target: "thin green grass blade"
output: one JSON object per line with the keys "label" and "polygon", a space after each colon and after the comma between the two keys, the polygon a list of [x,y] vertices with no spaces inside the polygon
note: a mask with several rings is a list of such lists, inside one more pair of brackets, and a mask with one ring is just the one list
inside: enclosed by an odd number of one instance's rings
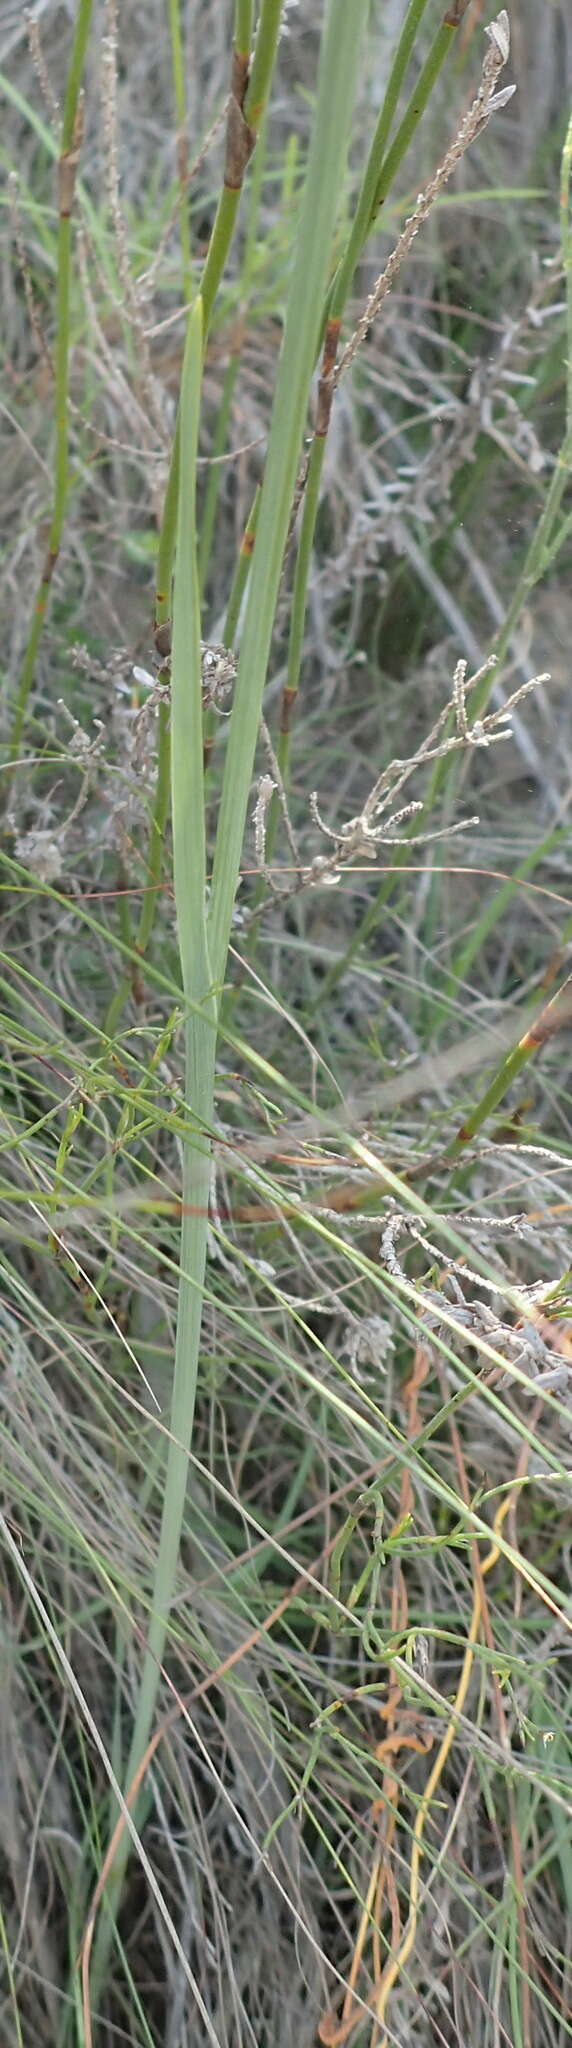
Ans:
{"label": "thin green grass blade", "polygon": [[361,39],[367,18],[367,0],[357,0],[350,10],[342,0],[330,0],[321,54],[316,111],[272,419],[231,723],[214,860],[210,922],[211,957],[216,983],[223,981],[242,850],[253,765],[280,577],[328,276],[336,214],[343,182]]}
{"label": "thin green grass blade", "polygon": [[[180,416],[182,460],[180,466],[173,612],[171,785],[175,897],[183,989],[190,1003],[185,1029],[185,1094],[188,1123],[183,1145],[183,1192],[179,1292],[170,1435],[151,1621],[126,1776],[127,1788],[141,1761],[150,1735],[167,1635],[180,1547],[196,1392],[207,1238],[210,1179],[210,1146],[208,1132],[212,1122],[216,1017],[208,953],[205,914],[206,865],[202,741],[202,687],[195,492],[203,345],[202,306],[199,298],[190,311],[183,369]],[[129,1850],[129,1838],[124,1835],[116,1857],[108,1898],[112,1918],[105,1923],[94,1968],[95,1984],[101,1981],[111,1925],[118,1906]]]}

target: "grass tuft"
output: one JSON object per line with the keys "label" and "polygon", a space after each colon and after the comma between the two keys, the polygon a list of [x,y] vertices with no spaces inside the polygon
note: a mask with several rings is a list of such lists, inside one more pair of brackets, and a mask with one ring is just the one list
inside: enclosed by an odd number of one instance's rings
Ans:
{"label": "grass tuft", "polygon": [[552,2048],[570,2038],[571,1815],[569,1526],[572,1345],[568,694],[572,315],[571,162],[565,9],[511,25],[438,0],[412,0],[396,14],[363,0],[200,9],[106,3],[96,15],[80,0],[69,21],[49,5],[0,29],[6,110],[3,266],[6,614],[2,746],[0,1417],[2,1460],[0,2039],[54,2048],[178,2048],[200,2037],[218,2048],[386,2048],[397,2040]]}

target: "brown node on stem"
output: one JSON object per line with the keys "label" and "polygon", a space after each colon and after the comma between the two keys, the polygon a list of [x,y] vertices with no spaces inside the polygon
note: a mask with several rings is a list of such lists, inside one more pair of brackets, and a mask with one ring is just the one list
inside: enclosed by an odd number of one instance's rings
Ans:
{"label": "brown node on stem", "polygon": [[230,96],[227,117],[224,175],[225,189],[240,190],[248,163],[255,147],[256,133],[246,120],[242,110],[248,82],[248,56],[235,50],[233,57]]}
{"label": "brown node on stem", "polygon": [[[543,1046],[561,1030],[569,1028],[572,1021],[572,974],[564,982],[549,1003],[542,1008],[518,1043],[517,1052],[526,1053]],[[546,973],[542,985],[546,986]]]}
{"label": "brown node on stem", "polygon": [[469,4],[469,0],[452,0],[452,4],[448,9],[444,16],[444,25],[456,28],[460,25],[467,10]]}
{"label": "brown node on stem", "polygon": [[178,134],[176,146],[176,158],[179,181],[182,188],[186,189],[189,179],[189,147],[187,133],[183,130]]}
{"label": "brown node on stem", "polygon": [[572,1021],[572,977],[569,977],[549,1004],[545,1006],[521,1041],[523,1045],[534,1047],[542,1046],[560,1031],[569,1028]]}
{"label": "brown node on stem", "polygon": [[315,432],[316,438],[326,438],[329,429],[334,385],[333,383],[341,321],[337,318],[328,322],[325,334],[320,376],[318,384]]}
{"label": "brown node on stem", "polygon": [[69,218],[73,208],[77,171],[83,133],[83,95],[80,95],[74,123],[73,137],[70,149],[61,154],[58,164],[58,206],[60,217],[64,219]]}
{"label": "brown node on stem", "polygon": [[[133,999],[137,1007],[141,1008],[145,999],[145,991],[143,979],[139,969],[138,962],[134,960],[130,962],[131,978],[131,983]],[[135,951],[141,958],[140,948],[136,945]]]}
{"label": "brown node on stem", "polygon": [[282,702],[281,725],[281,735],[286,736],[290,733],[292,710],[297,695],[297,691],[289,687],[284,689]]}
{"label": "brown node on stem", "polygon": [[56,564],[58,551],[48,546],[43,563],[41,577],[41,583],[43,587],[48,588],[51,582]]}
{"label": "brown node on stem", "polygon": [[165,621],[156,625],[154,629],[154,642],[157,653],[162,658],[166,658],[170,655],[172,642],[172,626],[171,621]]}

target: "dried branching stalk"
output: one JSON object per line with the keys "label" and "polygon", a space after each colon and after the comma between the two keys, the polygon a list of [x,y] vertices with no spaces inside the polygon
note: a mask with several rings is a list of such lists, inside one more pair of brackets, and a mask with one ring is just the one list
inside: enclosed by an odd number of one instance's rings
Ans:
{"label": "dried branching stalk", "polygon": [[[489,43],[484,60],[479,89],[441,163],[426,187],[419,195],[413,212],[406,221],[400,237],[374,287],[354,332],[339,358],[335,355],[336,332],[331,336],[329,350],[324,356],[319,379],[317,434],[327,434],[335,390],[367,337],[378,312],[395,285],[405,259],[419,230],[425,223],[436,201],[465,153],[487,124],[492,115],[506,106],[516,90],[515,84],[496,91],[497,80],[508,59],[510,50],[510,26],[507,12],[503,8],[499,15],[484,31]],[[294,494],[288,538],[289,545],[295,529],[297,517],[306,486],[312,450],[308,447],[301,463]]]}
{"label": "dried branching stalk", "polygon": [[261,730],[270,765],[270,770],[273,786],[278,798],[283,817],[286,834],[295,866],[302,882],[303,871],[296,839],[290,816],[285,785],[266,721],[261,719]]}
{"label": "dried branching stalk", "polygon": [[497,80],[508,59],[510,47],[509,17],[503,8],[495,21],[485,29],[488,45],[483,64],[480,87],[445,156],[425,189],[418,197],[415,208],[407,220],[398,241],[372,291],[356,328],[332,372],[332,384],[335,389],[341,377],[351,365],[385,299],[393,288],[404,261],[419,230],[425,223],[437,199],[466,151],[487,124],[492,114],[506,106],[517,89],[513,84],[496,91]]}
{"label": "dried branching stalk", "polygon": [[[468,680],[466,660],[460,659],[455,670],[451,695],[428,735],[409,759],[394,758],[377,778],[360,812],[338,828],[331,827],[321,815],[316,791],[310,795],[311,818],[332,845],[332,854],[315,856],[310,865],[301,871],[297,887],[319,883],[333,885],[340,879],[341,871],[356,859],[375,860],[377,853],[385,846],[426,844],[479,825],[475,817],[438,829],[405,834],[403,828],[425,808],[421,799],[410,800],[395,810],[396,799],[419,770],[456,752],[490,747],[511,735],[511,713],[529,693],[551,679],[545,672],[520,685],[502,707],[470,723],[467,712],[467,698],[496,663],[491,656]],[[256,813],[256,859],[265,879],[270,882],[265,853],[265,822],[270,795],[265,795],[263,814],[258,801]],[[452,721],[453,731],[444,729]],[[280,799],[286,807],[284,790]],[[276,893],[275,880],[271,889]]]}
{"label": "dried branching stalk", "polygon": [[[389,1273],[404,1286],[408,1282],[395,1245],[401,1236],[422,1247],[449,1287],[448,1296],[431,1280],[420,1289],[426,1304],[425,1326],[431,1335],[450,1331],[451,1313],[470,1343],[483,1339],[507,1361],[509,1379],[511,1367],[530,1381],[529,1394],[559,1391],[572,1401],[572,1351],[569,1334],[558,1330],[543,1312],[553,1301],[554,1286],[541,1282],[518,1286],[519,1301],[526,1314],[515,1324],[481,1298],[484,1291],[498,1303],[507,1277],[500,1271],[496,1281],[475,1270],[467,1259],[455,1260],[448,1251],[445,1263],[442,1249],[431,1240],[413,1214],[395,1209],[385,1224],[381,1241],[381,1258]],[[480,1251],[483,1235],[510,1236],[524,1242],[534,1232],[526,1212],[512,1216],[462,1215],[463,1235],[476,1237]],[[468,1284],[476,1289],[475,1297],[467,1300],[466,1289]]]}

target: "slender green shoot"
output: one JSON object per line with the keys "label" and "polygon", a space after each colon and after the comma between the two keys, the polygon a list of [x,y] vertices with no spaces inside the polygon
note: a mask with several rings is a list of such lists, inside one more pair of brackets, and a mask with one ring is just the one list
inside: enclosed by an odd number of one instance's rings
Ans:
{"label": "slender green shoot", "polygon": [[209,330],[214,302],[225,267],[234,232],[246,169],[254,148],[265,108],[274,68],[283,0],[262,0],[252,66],[250,70],[250,42],[241,39],[250,35],[251,10],[237,5],[223,182],[200,287],[204,306],[205,337]]}
{"label": "slender green shoot", "polygon": [[[284,785],[288,784],[291,729],[299,686],[308,586],[326,443],[329,430],[334,386],[333,381],[341,323],[359,259],[418,127],[462,16],[462,6],[449,9],[432,45],[388,156],[384,156],[400,93],[423,16],[427,0],[410,0],[371,146],[346,247],[328,291],[323,326],[323,346],[314,431],[307,472],[292,603],[286,684],[283,692],[278,749],[278,760]],[[267,857],[271,860],[278,828],[281,807],[275,795],[268,820]],[[255,927],[251,954],[257,945]]]}
{"label": "slender green shoot", "polygon": [[390,190],[432,94],[437,80],[449,53],[467,6],[467,0],[453,0],[453,5],[447,10],[433,41],[397,133],[381,169],[375,194],[372,213],[373,224]]}
{"label": "slender green shoot", "polygon": [[488,1086],[449,1144],[446,1156],[452,1160],[460,1156],[507,1094],[508,1090],[537,1051],[547,1044],[561,1029],[569,1026],[572,1015],[572,977],[568,977],[552,999],[542,1010],[497,1070]]}
{"label": "slender green shoot", "polygon": [[[149,1737],[161,1673],[178,1562],[196,1393],[210,1190],[210,1131],[212,1127],[216,1012],[209,961],[206,928],[206,871],[202,729],[202,681],[195,494],[203,346],[201,298],[195,300],[189,315],[182,379],[180,417],[182,452],[175,565],[171,691],[172,747],[171,785],[175,897],[183,990],[190,1005],[185,1026],[185,1091],[187,1127],[183,1145],[181,1252],[176,1347],[166,1476],[150,1626],[126,1775],[127,1788],[140,1765]],[[124,1837],[117,1853],[107,1899],[111,1915],[104,1923],[94,1966],[94,1982],[100,1981],[129,1851],[129,1837]]]}
{"label": "slender green shoot", "polygon": [[321,310],[327,281],[337,203],[348,135],[349,112],[355,91],[357,55],[366,11],[362,1],[353,7],[351,20],[339,0],[333,0],[328,13],[322,49],[318,97],[283,342],[279,363],[265,474],[261,493],[257,537],[248,591],[214,856],[210,926],[212,966],[217,985],[223,981],[241,857],[251,778],[274,619],[312,374],[320,330]]}
{"label": "slender green shoot", "polygon": [[177,124],[176,148],[179,185],[179,220],[183,266],[183,289],[186,300],[190,298],[192,285],[191,272],[191,250],[188,183],[189,179],[189,145],[187,127],[184,56],[179,0],[168,0],[169,26],[171,41],[173,84]]}
{"label": "slender green shoot", "polygon": [[224,644],[229,648],[233,648],[247,583],[251,567],[259,514],[261,485],[257,485],[240,546],[226,611],[224,633]]}

